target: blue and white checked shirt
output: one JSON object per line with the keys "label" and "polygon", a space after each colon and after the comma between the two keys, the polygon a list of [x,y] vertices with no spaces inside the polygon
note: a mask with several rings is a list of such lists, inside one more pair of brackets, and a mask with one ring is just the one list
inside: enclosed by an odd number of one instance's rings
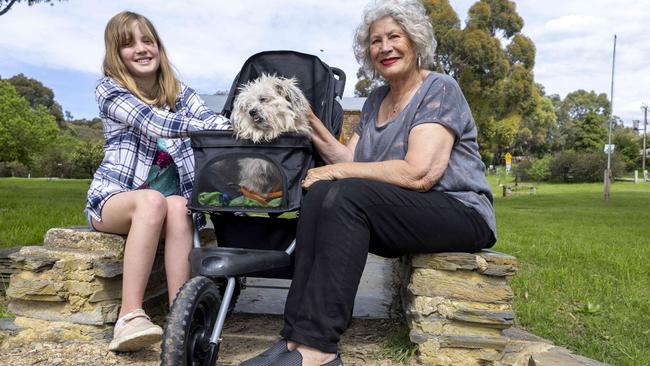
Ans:
{"label": "blue and white checked shirt", "polygon": [[104,148],[104,157],[94,176],[88,192],[86,209],[94,219],[101,221],[101,209],[110,196],[120,192],[135,190],[143,184],[152,165],[157,147],[157,137],[163,137],[174,162],[178,168],[179,180],[179,192],[189,200],[194,180],[194,159],[188,135],[190,131],[210,129],[230,129],[230,121],[207,108],[196,92],[182,83],[179,96],[176,102],[176,112],[170,112],[168,108],[157,108],[144,103],[111,78],[105,77],[97,83],[96,96],[103,125],[105,141]]}

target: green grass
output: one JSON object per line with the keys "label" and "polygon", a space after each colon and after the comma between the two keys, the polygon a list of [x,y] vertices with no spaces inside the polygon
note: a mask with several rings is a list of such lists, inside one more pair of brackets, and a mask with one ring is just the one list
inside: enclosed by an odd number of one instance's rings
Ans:
{"label": "green grass", "polygon": [[518,323],[535,334],[550,339],[583,355],[614,365],[650,365],[650,263],[650,184],[616,183],[612,186],[609,203],[603,200],[603,184],[538,184],[537,195],[519,194],[505,198],[500,197],[500,191],[492,178],[497,217],[499,241],[494,249],[512,254],[518,258],[520,270],[511,283],[516,296],[514,304]]}
{"label": "green grass", "polygon": [[417,350],[417,346],[411,343],[409,337],[409,329],[404,323],[394,330],[385,339],[381,345],[381,349],[375,356],[379,359],[389,359],[398,363],[407,363],[415,354]]}
{"label": "green grass", "polygon": [[76,225],[85,225],[86,221],[83,213],[86,194],[90,180],[35,179],[13,178],[0,178],[0,248],[24,245],[41,245],[44,235],[49,228]]}
{"label": "green grass", "polygon": [[[537,184],[537,194],[520,193],[503,199],[495,178],[489,177],[495,196],[499,241],[493,249],[515,255],[519,261],[519,273],[511,280],[515,296],[514,306],[518,324],[536,334],[588,357],[614,365],[635,366],[650,365],[650,244],[650,184],[613,183],[610,202],[603,202],[602,184]],[[72,180],[0,179],[0,246],[32,245],[41,243],[44,233],[51,227],[85,224],[83,211],[88,180]],[[402,337],[383,347],[397,359],[408,358],[413,350]]]}

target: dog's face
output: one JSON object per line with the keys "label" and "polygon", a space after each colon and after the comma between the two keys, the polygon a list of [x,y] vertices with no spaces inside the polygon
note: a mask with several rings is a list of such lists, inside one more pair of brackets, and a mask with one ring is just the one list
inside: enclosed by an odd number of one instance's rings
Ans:
{"label": "dog's face", "polygon": [[237,138],[250,140],[254,142],[269,141],[274,139],[283,132],[294,132],[308,134],[312,131],[306,116],[309,109],[309,104],[305,97],[296,84],[296,80],[267,75],[263,75],[257,79],[244,85],[234,101],[232,117],[233,128],[236,134]]}

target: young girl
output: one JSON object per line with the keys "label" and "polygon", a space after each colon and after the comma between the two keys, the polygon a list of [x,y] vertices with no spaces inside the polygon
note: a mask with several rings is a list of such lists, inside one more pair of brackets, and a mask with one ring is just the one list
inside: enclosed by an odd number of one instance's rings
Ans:
{"label": "young girl", "polygon": [[193,156],[187,132],[198,130],[229,128],[229,121],[209,110],[195,92],[178,81],[172,69],[161,41],[152,23],[144,16],[130,12],[120,12],[108,22],[105,32],[106,53],[103,63],[104,78],[97,84],[96,93],[105,136],[104,158],[96,172],[88,192],[86,213],[90,226],[98,231],[127,235],[124,260],[121,310],[109,348],[113,351],[133,351],[160,340],[163,330],[152,322],[142,309],[143,296],[149,278],[160,237],[165,237],[164,260],[170,304],[190,273],[188,255],[191,249],[193,228],[186,206],[191,192],[194,176]]}

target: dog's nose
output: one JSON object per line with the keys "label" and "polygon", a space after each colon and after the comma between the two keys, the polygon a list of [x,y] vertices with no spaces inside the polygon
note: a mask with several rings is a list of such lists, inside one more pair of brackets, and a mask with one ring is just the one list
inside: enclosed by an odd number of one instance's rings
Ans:
{"label": "dog's nose", "polygon": [[249,111],[249,115],[252,117],[256,117],[258,113],[256,109],[252,109]]}

